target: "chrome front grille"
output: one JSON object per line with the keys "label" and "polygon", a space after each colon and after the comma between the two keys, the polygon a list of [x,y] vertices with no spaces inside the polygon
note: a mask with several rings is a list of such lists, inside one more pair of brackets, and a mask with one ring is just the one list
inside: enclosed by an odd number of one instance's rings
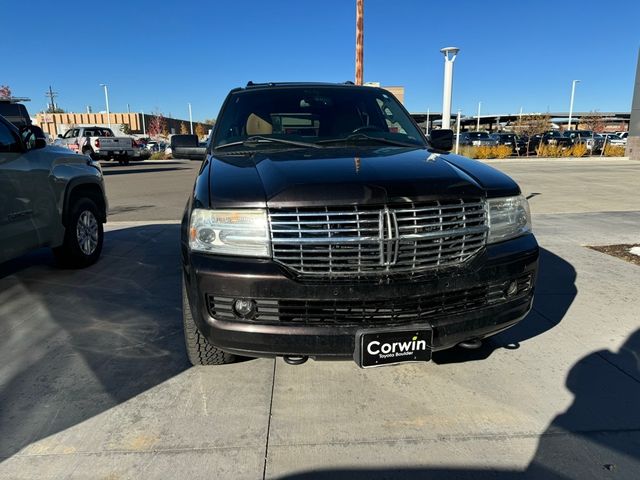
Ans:
{"label": "chrome front grille", "polygon": [[401,274],[409,275],[434,269],[460,265],[477,253],[485,245],[487,228],[485,204],[481,199],[458,199],[385,206],[348,206],[316,208],[270,208],[269,216],[273,253],[273,258],[301,276],[314,278],[325,277],[364,277]]}

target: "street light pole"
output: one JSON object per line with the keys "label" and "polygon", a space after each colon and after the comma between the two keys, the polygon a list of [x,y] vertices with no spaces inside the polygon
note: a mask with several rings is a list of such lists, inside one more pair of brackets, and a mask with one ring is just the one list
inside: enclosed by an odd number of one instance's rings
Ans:
{"label": "street light pole", "polygon": [[477,127],[476,131],[480,131],[480,115],[482,102],[480,100],[478,103],[477,120]]}
{"label": "street light pole", "polygon": [[143,133],[143,137],[146,137],[146,130],[145,115],[143,110],[141,111],[142,121]]}
{"label": "street light pole", "polygon": [[427,109],[426,122],[426,133],[428,136],[429,132],[429,128],[430,112],[430,108]]}
{"label": "street light pole", "polygon": [[444,55],[445,60],[444,73],[443,98],[442,121],[442,129],[450,129],[452,93],[453,69],[453,63],[459,51],[459,48],[453,47],[445,47],[440,50]]}
{"label": "street light pole", "polygon": [[193,129],[192,112],[192,108],[191,103],[188,103],[189,116],[190,126],[190,132],[192,136],[193,134]]}
{"label": "street light pole", "polygon": [[109,105],[108,88],[107,84],[99,84],[104,88],[106,107],[107,117],[108,123],[108,127],[111,128],[110,113]]}
{"label": "street light pole", "polygon": [[459,152],[459,142],[460,128],[460,124],[461,110],[458,110],[457,114],[456,129],[456,130],[455,153],[458,154]]}
{"label": "street light pole", "polygon": [[575,91],[576,84],[580,82],[580,80],[573,80],[572,82],[572,86],[570,102],[569,118],[568,123],[567,130],[571,130],[571,127],[573,110]]}

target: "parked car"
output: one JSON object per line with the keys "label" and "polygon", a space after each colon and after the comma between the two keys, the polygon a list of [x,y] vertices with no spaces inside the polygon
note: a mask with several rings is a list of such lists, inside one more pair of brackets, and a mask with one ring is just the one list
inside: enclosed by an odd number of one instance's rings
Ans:
{"label": "parked car", "polygon": [[451,153],[454,133],[450,130],[432,130],[429,141],[402,105],[387,90],[367,86],[320,84],[251,84],[231,91],[224,103],[181,222],[183,321],[188,357],[193,364],[228,364],[238,355],[254,357],[283,357],[287,363],[299,364],[310,358],[353,359],[362,367],[431,359],[431,352],[456,346],[478,347],[481,340],[518,323],[531,308],[540,250],[531,231],[529,205],[515,181],[492,167]]}
{"label": "parked car", "polygon": [[540,145],[550,145],[557,146],[564,150],[572,147],[573,143],[572,139],[565,136],[560,132],[555,130],[551,130],[540,134],[533,135],[527,139],[527,148],[529,153],[537,153]]}
{"label": "parked car", "polygon": [[491,138],[497,141],[498,145],[502,145],[511,146],[513,153],[520,155],[526,153],[526,142],[519,138],[515,133],[505,132],[496,132],[498,133],[489,134]]}
{"label": "parked car", "polygon": [[104,127],[92,126],[94,127],[75,127],[70,129],[63,135],[58,135],[58,139],[54,143],[58,145],[66,147],[77,153],[81,153],[89,156],[95,159],[101,159],[108,160],[115,159],[122,163],[128,164],[129,160],[134,158],[134,154],[133,139],[129,137],[115,137],[111,129]]}
{"label": "parked car", "polygon": [[481,132],[471,131],[469,132],[461,132],[460,134],[459,145],[466,146],[495,146],[499,143],[486,132]]}
{"label": "parked car", "polygon": [[151,152],[145,148],[145,143],[134,139],[132,142],[133,152],[133,159],[138,160],[147,160],[150,156]]}
{"label": "parked car", "polygon": [[153,141],[149,141],[146,145],[146,149],[153,153],[154,152],[164,152],[166,148],[167,144],[164,142]]}
{"label": "parked car", "polygon": [[566,137],[571,139],[573,143],[580,143],[584,144],[590,153],[594,154],[600,152],[604,145],[604,137],[598,137],[596,133],[590,130],[566,130],[563,135]]}
{"label": "parked car", "polygon": [[627,140],[628,132],[617,132],[613,134],[609,133],[605,134],[607,138],[607,144],[614,146],[627,146]]}
{"label": "parked car", "polygon": [[173,158],[195,160],[204,160],[206,153],[206,146],[200,143],[197,135],[173,135],[171,138],[171,146]]}
{"label": "parked car", "polygon": [[33,249],[41,247],[51,247],[59,263],[66,267],[85,267],[97,261],[101,253],[103,242],[103,225],[107,217],[107,204],[102,173],[99,163],[84,155],[78,155],[58,146],[47,146],[44,133],[38,126],[26,125],[18,129],[0,115],[0,263],[17,257]]}

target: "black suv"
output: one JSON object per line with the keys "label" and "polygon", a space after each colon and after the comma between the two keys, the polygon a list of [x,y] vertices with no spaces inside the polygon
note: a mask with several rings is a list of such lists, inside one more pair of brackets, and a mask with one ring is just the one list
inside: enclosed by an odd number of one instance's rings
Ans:
{"label": "black suv", "polygon": [[32,249],[45,246],[52,247],[55,255],[63,267],[85,267],[98,260],[103,245],[103,227],[107,214],[107,203],[104,192],[104,184],[100,165],[86,156],[73,153],[66,148],[47,146],[43,131],[37,126],[25,125],[18,129],[0,115],[0,263],[14,258]]}
{"label": "black suv", "polygon": [[459,345],[477,346],[481,339],[517,324],[531,309],[540,251],[532,232],[528,205],[517,184],[505,174],[480,163],[450,153],[454,134],[449,130],[435,130],[427,140],[401,104],[386,90],[349,84],[252,84],[231,91],[223,105],[191,197],[185,210],[181,228],[184,328],[188,354],[192,364],[221,364],[233,361],[236,355],[255,357],[283,356],[288,363],[301,363],[311,358],[354,359],[362,367],[430,359],[431,352]]}

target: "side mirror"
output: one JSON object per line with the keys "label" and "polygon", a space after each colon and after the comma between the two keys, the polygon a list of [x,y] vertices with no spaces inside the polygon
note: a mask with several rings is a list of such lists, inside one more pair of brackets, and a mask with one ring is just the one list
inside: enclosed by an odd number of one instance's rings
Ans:
{"label": "side mirror", "polygon": [[447,129],[441,129],[439,130],[432,130],[429,138],[431,146],[436,150],[449,151],[453,150],[454,140],[454,135],[453,130]]}
{"label": "side mirror", "polygon": [[40,149],[46,147],[46,138],[41,128],[34,125],[28,125],[20,128],[20,134],[22,139],[25,146],[28,150]]}
{"label": "side mirror", "polygon": [[58,133],[57,138],[61,139],[62,137],[63,139],[62,135],[63,134],[59,134]]}

